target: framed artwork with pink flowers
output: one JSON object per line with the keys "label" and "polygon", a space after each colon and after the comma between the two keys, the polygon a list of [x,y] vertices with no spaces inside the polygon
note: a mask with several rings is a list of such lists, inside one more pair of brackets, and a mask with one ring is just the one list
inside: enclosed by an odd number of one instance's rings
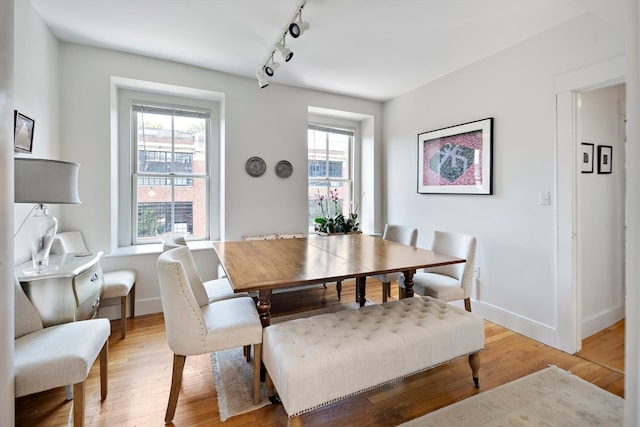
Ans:
{"label": "framed artwork with pink flowers", "polygon": [[492,149],[493,117],[418,134],[418,193],[427,194],[475,194],[488,195],[492,194]]}

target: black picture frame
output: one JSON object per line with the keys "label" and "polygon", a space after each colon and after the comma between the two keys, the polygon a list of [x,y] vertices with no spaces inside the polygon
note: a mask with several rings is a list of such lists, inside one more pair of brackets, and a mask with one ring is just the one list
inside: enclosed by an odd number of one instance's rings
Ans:
{"label": "black picture frame", "polygon": [[598,161],[598,174],[612,174],[612,151],[613,147],[608,145],[598,145],[597,149]]}
{"label": "black picture frame", "polygon": [[493,117],[418,134],[418,152],[417,191],[421,194],[472,194],[491,195],[493,191],[492,185]]}
{"label": "black picture frame", "polygon": [[24,153],[32,153],[33,140],[35,121],[31,118],[21,113],[17,110],[14,110],[14,151]]}
{"label": "black picture frame", "polygon": [[579,161],[581,165],[581,173],[594,173],[594,144],[590,143],[581,143],[581,148],[580,157]]}

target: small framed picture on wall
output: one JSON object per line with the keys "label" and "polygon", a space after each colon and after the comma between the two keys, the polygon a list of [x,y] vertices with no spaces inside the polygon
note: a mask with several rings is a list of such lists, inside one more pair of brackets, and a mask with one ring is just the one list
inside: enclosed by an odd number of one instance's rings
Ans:
{"label": "small framed picture on wall", "polygon": [[588,143],[582,143],[581,146],[580,158],[579,160],[581,167],[581,173],[594,173],[594,144]]}
{"label": "small framed picture on wall", "polygon": [[32,150],[34,127],[35,122],[36,121],[14,109],[14,152],[31,153]]}
{"label": "small framed picture on wall", "polygon": [[598,174],[608,174],[612,173],[612,146],[604,145],[598,145],[597,151],[598,157]]}

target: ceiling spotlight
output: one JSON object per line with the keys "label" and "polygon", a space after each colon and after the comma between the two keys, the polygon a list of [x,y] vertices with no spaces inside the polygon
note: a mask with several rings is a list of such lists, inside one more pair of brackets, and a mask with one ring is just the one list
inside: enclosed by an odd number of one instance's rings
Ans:
{"label": "ceiling spotlight", "polygon": [[262,70],[258,72],[257,71],[256,76],[258,80],[258,84],[261,89],[267,87],[269,84],[264,75],[264,71]]}
{"label": "ceiling spotlight", "polygon": [[291,60],[293,56],[293,52],[285,46],[285,40],[283,36],[282,42],[277,44],[276,43],[276,48],[282,56],[284,58],[285,62],[289,62]]}
{"label": "ceiling spotlight", "polygon": [[302,7],[298,13],[297,20],[293,22],[289,26],[289,33],[293,38],[297,38],[302,35],[305,31],[309,29],[309,23],[302,21]]}
{"label": "ceiling spotlight", "polygon": [[279,63],[274,61],[273,55],[273,51],[271,55],[270,63],[267,63],[264,67],[264,72],[267,76],[271,77],[274,75],[275,71],[279,66],[280,65]]}

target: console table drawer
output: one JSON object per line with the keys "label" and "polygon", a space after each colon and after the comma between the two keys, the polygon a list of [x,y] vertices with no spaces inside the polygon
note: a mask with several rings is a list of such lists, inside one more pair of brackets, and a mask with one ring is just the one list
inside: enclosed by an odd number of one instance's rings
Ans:
{"label": "console table drawer", "polygon": [[31,266],[30,261],[15,268],[19,280],[27,296],[31,301],[38,312],[45,327],[74,321],[90,319],[96,316],[103,290],[103,273],[99,262],[103,252],[89,255],[81,254],[61,254],[51,255],[49,264],[56,266],[57,270],[41,274],[31,275],[23,273],[25,268]]}
{"label": "console table drawer", "polygon": [[97,313],[103,288],[103,273],[100,264],[96,264],[92,268],[77,276],[73,280],[73,288],[76,300],[76,319],[92,319]]}

